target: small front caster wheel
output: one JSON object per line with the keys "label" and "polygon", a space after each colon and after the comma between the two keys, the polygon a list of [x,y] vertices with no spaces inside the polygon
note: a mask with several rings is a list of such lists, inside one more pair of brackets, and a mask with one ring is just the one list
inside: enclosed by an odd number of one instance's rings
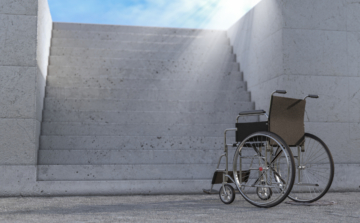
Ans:
{"label": "small front caster wheel", "polygon": [[257,187],[256,192],[258,196],[261,200],[266,200],[270,199],[272,195],[272,191],[271,188],[267,187]]}
{"label": "small front caster wheel", "polygon": [[234,201],[235,197],[235,191],[233,187],[229,184],[225,184],[223,189],[223,187],[220,188],[219,193],[220,200],[225,204],[230,204]]}

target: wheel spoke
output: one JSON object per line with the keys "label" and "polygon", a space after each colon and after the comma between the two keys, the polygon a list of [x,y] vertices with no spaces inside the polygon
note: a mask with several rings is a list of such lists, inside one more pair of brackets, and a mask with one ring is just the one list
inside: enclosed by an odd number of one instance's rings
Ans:
{"label": "wheel spoke", "polygon": [[[266,132],[260,132],[252,135],[239,144],[238,149],[235,153],[233,165],[233,169],[240,170],[240,164],[242,172],[248,170],[247,180],[242,174],[244,181],[240,182],[239,176],[235,170],[234,174],[235,182],[242,196],[253,205],[263,207],[269,207],[277,205],[285,199],[290,192],[295,178],[295,166],[291,152],[287,144],[283,145],[282,140],[272,133]],[[249,161],[254,160],[254,162]]]}

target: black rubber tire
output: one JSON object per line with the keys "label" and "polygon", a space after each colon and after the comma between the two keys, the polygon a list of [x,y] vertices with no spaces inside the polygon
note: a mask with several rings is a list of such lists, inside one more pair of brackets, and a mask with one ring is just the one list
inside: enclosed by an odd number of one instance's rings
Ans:
{"label": "black rubber tire", "polygon": [[228,200],[224,200],[223,191],[223,187],[220,188],[219,193],[220,200],[225,204],[231,204],[235,199],[235,191],[233,187],[229,184],[225,184],[224,186],[226,191],[230,192],[230,198]]}
{"label": "black rubber tire", "polygon": [[291,192],[288,197],[292,200],[297,202],[304,203],[310,203],[318,200],[324,196],[327,193],[331,186],[333,180],[334,174],[334,163],[332,155],[329,149],[325,143],[318,137],[314,135],[309,133],[305,133],[305,139],[306,141],[306,137],[310,138],[316,141],[320,144],[321,144],[327,155],[329,160],[330,168],[330,174],[328,182],[323,192],[316,197],[312,199],[306,200],[300,200],[295,198],[291,196]]}

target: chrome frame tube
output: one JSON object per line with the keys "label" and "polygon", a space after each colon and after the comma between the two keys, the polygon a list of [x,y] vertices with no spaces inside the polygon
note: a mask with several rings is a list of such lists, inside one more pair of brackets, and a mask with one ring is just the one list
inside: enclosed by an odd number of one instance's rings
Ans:
{"label": "chrome frame tube", "polygon": [[233,183],[235,184],[235,182],[231,176],[229,175],[225,175],[225,177],[228,177],[232,182]]}
{"label": "chrome frame tube", "polygon": [[224,154],[220,156],[219,159],[216,170],[220,169],[219,168],[222,157],[223,157],[227,154]]}
{"label": "chrome frame tube", "polygon": [[[239,155],[239,168],[240,182],[242,182],[242,161],[241,158],[242,160],[241,152],[240,150]],[[237,170],[232,170],[235,171]]]}
{"label": "chrome frame tube", "polygon": [[228,131],[237,131],[237,128],[229,128],[224,131],[224,150],[225,154],[221,156],[225,156],[226,158],[226,168],[223,174],[223,180],[222,185],[224,189],[225,182],[227,182],[227,179],[226,179],[228,175],[228,146],[226,142],[226,135]]}
{"label": "chrome frame tube", "polygon": [[301,165],[301,151],[300,146],[297,146],[298,154],[298,158],[297,156],[298,162],[297,170],[298,174],[297,172],[298,176],[298,183],[301,183],[301,169],[299,168]]}

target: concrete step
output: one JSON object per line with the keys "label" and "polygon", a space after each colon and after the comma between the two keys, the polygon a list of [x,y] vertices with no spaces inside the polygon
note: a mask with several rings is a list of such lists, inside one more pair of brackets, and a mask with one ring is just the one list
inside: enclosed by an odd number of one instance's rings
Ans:
{"label": "concrete step", "polygon": [[205,52],[208,51],[227,49],[232,49],[231,45],[225,44],[217,44],[213,45],[206,43],[192,43],[188,44],[164,43],[140,42],[134,42],[116,41],[104,40],[98,41],[100,40],[81,39],[53,38],[51,41],[51,47],[70,47],[93,48],[97,48],[117,50],[121,49],[134,50],[148,50],[171,51],[197,51],[201,50]]}
{"label": "concrete step", "polygon": [[[203,194],[202,189],[209,189],[212,177],[211,179],[206,179],[200,180],[196,179],[186,180],[123,180],[119,181],[115,180],[103,181],[36,181],[33,188],[29,192],[25,190],[21,189],[21,194],[27,196],[109,196],[132,195],[153,195],[176,194]],[[0,196],[9,196],[9,193],[5,191],[1,191]],[[219,189],[220,185],[215,185],[214,189]],[[13,196],[18,196],[18,194],[14,194]]]}
{"label": "concrete step", "polygon": [[221,100],[226,101],[250,101],[250,93],[244,90],[235,91],[223,90],[225,91],[205,90],[160,90],[138,89],[139,88],[133,89],[128,88],[122,89],[115,89],[93,88],[83,88],[75,87],[77,88],[59,87],[46,87],[46,98],[61,99],[69,98],[78,99],[115,99],[119,100],[124,99],[159,100],[175,100],[198,101],[217,101]]}
{"label": "concrete step", "polygon": [[230,124],[175,124],[171,125],[167,124],[153,124],[149,123],[137,124],[116,124],[110,123],[102,124],[98,123],[94,124],[90,123],[68,122],[42,122],[42,135],[46,135],[51,136],[51,135],[64,136],[161,136],[198,136],[219,137],[223,136],[225,129],[231,127]]}
{"label": "concrete step", "polygon": [[[102,33],[102,35],[98,32],[87,32],[85,33],[80,31],[77,32],[82,34],[80,39],[78,34],[74,37],[71,35],[67,35],[70,37],[57,37],[53,36],[51,40],[60,40],[64,39],[72,41],[73,40],[95,41],[100,42],[106,41],[110,41],[118,43],[124,42],[125,43],[130,43],[137,42],[135,43],[166,44],[180,44],[184,47],[199,45],[199,46],[208,45],[212,47],[215,45],[220,45],[229,46],[230,44],[229,39],[223,36],[188,36],[156,35],[152,35],[121,33],[113,33],[108,36],[109,32]],[[58,32],[63,32],[62,30]]]}
{"label": "concrete step", "polygon": [[82,31],[103,32],[107,32],[130,33],[144,34],[167,35],[188,35],[192,36],[215,35],[219,35],[226,36],[226,31],[222,30],[214,30],[194,29],[172,28],[149,27],[135,26],[108,25],[100,24],[95,24],[73,23],[66,23],[54,22],[53,26],[53,30],[69,30]]}
{"label": "concrete step", "polygon": [[[85,111],[63,110],[44,110],[43,115],[43,121],[48,122],[70,122],[93,123],[106,123],[129,124],[141,124],[145,123],[162,124],[166,124],[170,125],[177,124],[229,124],[230,127],[235,121],[236,113],[220,112],[199,113],[177,112],[137,112],[103,111]],[[255,122],[259,119],[254,116],[250,116],[242,118],[241,121],[251,122]]]}
{"label": "concrete step", "polygon": [[[135,149],[140,150],[154,150],[152,149],[163,150],[183,149],[187,150],[189,149],[196,150],[200,149],[209,150],[223,151],[224,136],[217,137],[201,136],[169,136],[165,135],[151,136],[51,136],[41,135],[40,140],[40,149],[51,150],[51,149],[60,150],[60,149],[65,150],[106,150],[110,149],[133,150]],[[230,132],[227,134],[229,143],[235,143],[235,132]],[[235,124],[227,126],[227,128],[231,128],[235,127]]]}
{"label": "concrete step", "polygon": [[[158,164],[213,164],[214,169],[222,152],[221,150],[39,150],[38,163],[40,165],[120,165],[118,164],[127,165]],[[225,159],[222,159],[222,163],[225,163]],[[233,155],[232,151],[231,155]]]}
{"label": "concrete step", "polygon": [[162,112],[166,111],[187,112],[227,112],[235,114],[241,111],[248,110],[252,110],[255,105],[251,102],[242,102],[236,101],[232,102],[222,101],[218,102],[176,101],[160,101],[138,100],[112,100],[108,99],[104,100],[90,99],[51,99],[45,98],[45,102],[44,109],[49,110],[82,110],[105,111],[113,110],[122,111],[155,111]]}
{"label": "concrete step", "polygon": [[85,88],[83,87],[89,88],[122,89],[120,88],[136,89],[167,90],[205,90],[210,89],[213,91],[225,91],[223,90],[232,91],[246,91],[246,83],[242,81],[226,80],[221,81],[203,80],[202,79],[196,80],[167,79],[133,79],[121,78],[99,77],[76,77],[72,78],[60,77],[55,77],[49,76],[47,79],[47,86],[52,87]]}
{"label": "concrete step", "polygon": [[88,68],[84,67],[62,66],[58,66],[51,65],[49,68],[49,76],[54,76],[71,78],[78,77],[107,77],[111,78],[115,77],[122,78],[145,79],[174,79],[195,80],[199,79],[217,81],[225,79],[226,80],[235,80],[239,81],[243,80],[242,75],[239,71],[216,71],[212,70],[206,71],[192,70],[186,71],[182,70],[154,69],[140,69],[134,68],[130,69],[116,68]]}
{"label": "concrete step", "polygon": [[50,56],[82,57],[113,58],[131,59],[138,60],[164,60],[191,61],[202,61],[210,63],[215,62],[217,63],[222,62],[236,62],[236,56],[232,53],[231,49],[220,49],[215,52],[208,51],[204,52],[192,51],[185,52],[181,51],[172,51],[146,50],[148,51],[140,50],[124,50],[102,49],[85,48],[75,47],[51,47]]}
{"label": "concrete step", "polygon": [[212,63],[212,64],[202,62],[192,61],[185,62],[181,61],[173,61],[151,60],[135,60],[104,58],[91,58],[77,57],[55,56],[51,56],[49,64],[59,66],[76,66],[80,67],[113,68],[118,68],[129,69],[133,68],[142,69],[172,70],[180,70],[187,71],[191,70],[208,71],[229,71],[227,72],[235,71],[239,71],[239,64],[236,62]]}
{"label": "concrete step", "polygon": [[106,180],[172,180],[207,179],[211,180],[214,170],[217,167],[213,164],[168,164],[160,164],[158,165],[38,165],[38,180],[43,181],[83,181]]}
{"label": "concrete step", "polygon": [[[189,193],[201,193],[201,189],[209,187],[219,156],[223,153],[224,129],[235,127],[235,119],[238,112],[244,110],[252,110],[255,105],[251,101],[237,63],[225,31],[162,28],[82,24],[54,23],[49,71],[44,109],[37,170],[37,185],[41,190],[40,194],[78,195],[83,194],[124,194]],[[228,135],[228,143],[234,143],[235,133],[231,131]],[[257,121],[259,117],[248,117],[241,121]],[[230,148],[230,161],[236,148]]]}
{"label": "concrete step", "polygon": [[208,42],[220,42],[224,44],[230,44],[228,39],[226,35],[175,35],[171,34],[169,35],[152,33],[154,34],[134,33],[110,32],[89,31],[67,30],[53,30],[52,34],[52,38],[70,38],[85,39],[100,40],[124,41],[147,42],[156,42],[185,43],[189,43],[197,41]]}

